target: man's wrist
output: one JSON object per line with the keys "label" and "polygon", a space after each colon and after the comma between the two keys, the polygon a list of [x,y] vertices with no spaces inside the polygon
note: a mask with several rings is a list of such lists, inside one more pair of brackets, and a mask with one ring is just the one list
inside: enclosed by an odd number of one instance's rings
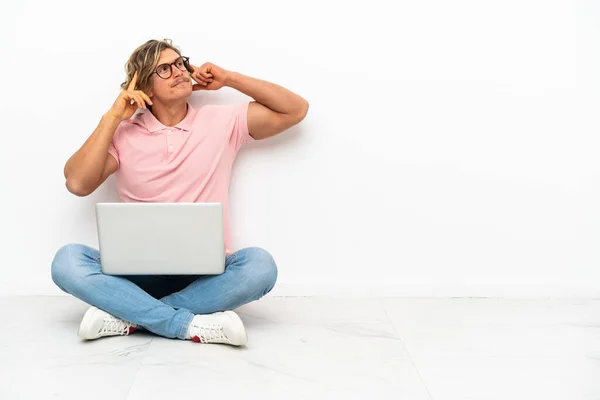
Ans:
{"label": "man's wrist", "polygon": [[224,85],[230,87],[235,88],[235,85],[238,79],[238,75],[240,75],[236,72],[235,72],[232,71],[227,73]]}
{"label": "man's wrist", "polygon": [[119,124],[123,121],[123,119],[109,111],[103,115],[103,118],[107,123],[114,124],[118,125]]}

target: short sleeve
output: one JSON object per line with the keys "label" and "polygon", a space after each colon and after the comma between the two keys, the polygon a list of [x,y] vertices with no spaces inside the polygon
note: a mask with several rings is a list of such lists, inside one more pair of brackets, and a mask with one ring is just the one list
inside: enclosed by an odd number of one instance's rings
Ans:
{"label": "short sleeve", "polygon": [[232,106],[233,110],[233,116],[234,122],[233,127],[232,138],[235,145],[235,150],[237,150],[243,145],[250,142],[254,141],[254,139],[249,133],[247,115],[248,117],[248,111],[249,103],[244,103],[238,105]]}
{"label": "short sleeve", "polygon": [[117,165],[120,165],[119,154],[116,146],[115,143],[117,140],[120,130],[121,125],[120,124],[117,128],[109,146],[108,153],[113,156],[116,160],[117,161]]}

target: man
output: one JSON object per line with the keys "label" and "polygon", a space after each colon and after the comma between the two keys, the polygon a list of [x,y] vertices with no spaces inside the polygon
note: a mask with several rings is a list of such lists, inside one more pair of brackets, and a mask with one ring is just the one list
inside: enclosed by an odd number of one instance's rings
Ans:
{"label": "man", "polygon": [[[231,248],[228,209],[228,190],[232,165],[239,148],[245,143],[271,137],[303,121],[309,105],[303,98],[280,86],[226,70],[210,63],[197,67],[192,65],[169,40],[149,40],[133,52],[126,66],[127,79],[122,85],[122,91],[110,109],[103,116],[97,128],[81,147],[65,164],[64,173],[68,190],[77,196],[86,196],[94,191],[114,172],[120,201],[131,202],[221,202],[224,208],[226,266],[224,274],[213,276],[111,276],[102,273],[99,252],[95,249],[79,244],[69,244],[59,249],[52,263],[52,278],[59,288],[93,306],[85,313],[78,331],[79,337],[84,340],[116,335],[128,335],[140,328],[165,337],[192,340],[203,343],[247,344],[247,335],[241,319],[231,310],[262,297],[272,289],[277,277],[277,267],[269,252],[259,248],[248,248],[233,252]],[[196,110],[186,101],[194,90],[217,90],[225,86],[233,88],[253,98],[252,102],[235,105],[207,105]]]}

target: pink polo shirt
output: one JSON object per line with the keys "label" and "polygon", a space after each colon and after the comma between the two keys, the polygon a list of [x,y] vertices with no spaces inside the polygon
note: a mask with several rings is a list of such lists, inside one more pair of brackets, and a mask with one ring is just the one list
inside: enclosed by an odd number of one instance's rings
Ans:
{"label": "pink polo shirt", "polygon": [[176,126],[168,127],[159,122],[150,111],[143,111],[120,123],[113,137],[109,152],[120,164],[115,174],[118,194],[122,202],[218,202],[223,205],[224,215],[224,238],[227,255],[232,253],[230,234],[228,192],[232,167],[236,155],[242,144],[255,140],[249,134],[247,124],[248,103],[233,105],[207,105],[196,110],[188,102],[188,111],[185,118]]}

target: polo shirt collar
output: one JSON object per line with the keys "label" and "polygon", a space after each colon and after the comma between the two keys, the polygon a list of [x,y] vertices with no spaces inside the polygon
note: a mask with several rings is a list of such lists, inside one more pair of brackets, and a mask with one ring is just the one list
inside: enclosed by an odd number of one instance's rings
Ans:
{"label": "polo shirt collar", "polygon": [[[162,124],[149,110],[145,110],[142,115],[142,119],[145,125],[149,132],[154,133],[166,129],[171,128]],[[192,104],[187,103],[187,111],[186,115],[183,120],[173,127],[187,131],[191,131],[194,117],[195,113],[195,109],[190,105]]]}

